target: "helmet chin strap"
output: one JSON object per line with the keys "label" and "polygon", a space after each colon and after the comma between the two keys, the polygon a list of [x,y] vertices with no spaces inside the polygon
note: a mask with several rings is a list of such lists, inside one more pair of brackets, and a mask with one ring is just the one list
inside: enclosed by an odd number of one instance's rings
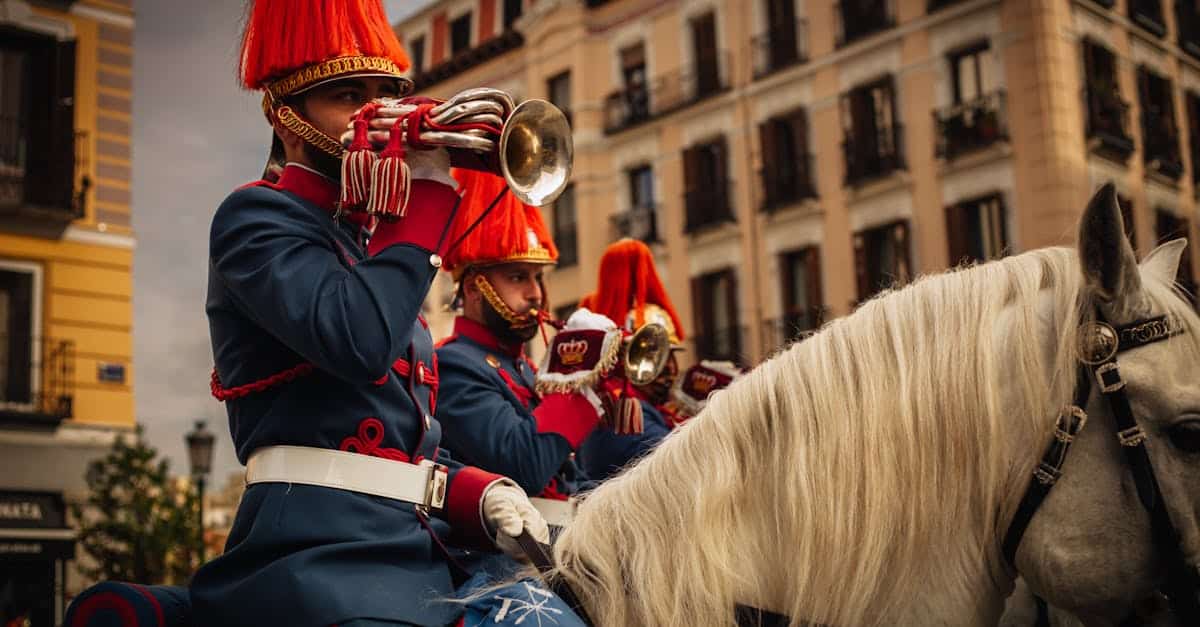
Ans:
{"label": "helmet chin strap", "polygon": [[481,273],[476,273],[474,280],[475,286],[479,289],[487,303],[509,324],[510,328],[514,330],[527,328],[541,323],[544,315],[539,307],[524,313],[518,313],[511,309],[503,300],[487,278]]}

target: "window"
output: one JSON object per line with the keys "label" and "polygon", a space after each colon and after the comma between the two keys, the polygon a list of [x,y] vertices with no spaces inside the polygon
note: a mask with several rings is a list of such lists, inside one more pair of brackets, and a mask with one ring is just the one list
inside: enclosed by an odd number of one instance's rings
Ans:
{"label": "window", "polygon": [[813,246],[785,253],[780,256],[781,274],[782,316],[780,323],[778,345],[798,338],[802,333],[818,328],[823,308],[823,302],[820,268],[820,247]]}
{"label": "window", "polygon": [[651,208],[655,207],[654,182],[652,166],[644,165],[632,169],[628,172],[631,196],[631,208]]}
{"label": "window", "polygon": [[903,285],[911,279],[909,228],[907,221],[898,221],[857,232],[854,237],[854,245],[859,302],[865,301],[884,289]]}
{"label": "window", "polygon": [[838,19],[837,46],[843,46],[877,32],[891,27],[894,22],[890,0],[841,0],[836,4],[835,15]]}
{"label": "window", "polygon": [[0,408],[26,408],[32,405],[37,382],[35,317],[39,276],[34,269],[17,264],[0,263]]}
{"label": "window", "polygon": [[853,184],[886,175],[902,167],[902,161],[898,145],[900,134],[896,116],[896,109],[893,78],[888,76],[877,81],[857,87],[841,97],[841,117],[845,139],[843,145],[846,162],[846,183]]}
{"label": "window", "polygon": [[1125,161],[1134,150],[1134,145],[1128,131],[1128,104],[1121,98],[1117,80],[1115,56],[1107,49],[1095,42],[1084,39],[1083,46],[1087,109],[1086,129],[1091,149],[1102,156],[1121,162]]}
{"label": "window", "polygon": [[522,10],[523,0],[504,0],[503,11],[503,24],[504,30],[511,30],[515,22],[522,14]]}
{"label": "window", "polygon": [[1144,66],[1138,68],[1138,88],[1144,146],[1143,151],[1144,160],[1148,171],[1173,180],[1178,179],[1182,172],[1182,164],[1177,135],[1178,131],[1174,113],[1174,98],[1170,80],[1156,74]]}
{"label": "window", "polygon": [[645,58],[645,51],[643,42],[623,49],[620,53],[621,68],[627,108],[627,116],[630,121],[644,119],[649,116],[648,79]]}
{"label": "window", "polygon": [[472,26],[471,13],[468,12],[450,22],[451,55],[452,57],[462,52],[469,50],[471,45],[471,30]]}
{"label": "window", "polygon": [[547,82],[547,90],[548,100],[565,113],[570,121],[571,116],[571,76],[568,70],[552,77]]}
{"label": "window", "polygon": [[717,49],[715,18],[711,11],[691,20],[695,82],[695,97],[699,98],[719,91],[721,87],[719,57]]}
{"label": "window", "polygon": [[573,185],[569,185],[553,204],[553,218],[554,240],[559,250],[558,267],[568,267],[578,264],[577,217]]}
{"label": "window", "polygon": [[951,67],[954,103],[958,104],[975,101],[983,96],[989,90],[991,83],[990,66],[987,62],[989,43],[985,41],[948,55]]}
{"label": "window", "polygon": [[1162,38],[1166,31],[1162,5],[1163,0],[1129,0],[1128,8],[1131,20],[1136,24]]}
{"label": "window", "polygon": [[425,36],[420,36],[412,39],[409,49],[409,53],[411,57],[411,62],[412,72],[414,75],[422,73],[425,68],[424,64],[425,58]]}
{"label": "window", "polygon": [[653,169],[649,164],[629,169],[627,173],[630,195],[630,210],[617,216],[616,221],[618,236],[635,238],[649,243],[658,241],[656,207]]}
{"label": "window", "polygon": [[686,220],[685,231],[690,232],[726,221],[733,221],[733,216],[728,202],[729,194],[727,172],[727,148],[724,136],[717,139],[685,149],[683,157],[684,163]]}
{"label": "window", "polygon": [[759,131],[762,148],[762,174],[764,193],[763,210],[771,211],[816,195],[813,188],[809,169],[810,161],[807,138],[808,128],[806,110],[800,109],[788,114],[770,119],[760,124]]}
{"label": "window", "polygon": [[76,49],[75,41],[58,42],[55,38],[17,29],[0,26],[0,207],[19,207],[27,205],[59,211],[61,216],[76,217],[75,186],[75,132],[74,100]]}
{"label": "window", "polygon": [[1007,238],[1006,213],[1002,195],[996,193],[964,201],[946,209],[947,230],[950,260],[951,265],[957,265],[966,261],[982,262],[1000,258],[1007,253]]}
{"label": "window", "polygon": [[[1156,211],[1156,230],[1159,244],[1179,238],[1190,238],[1190,222],[1185,218],[1179,217],[1170,211],[1161,208]],[[1183,252],[1177,277],[1178,284],[1194,298],[1196,294],[1196,285],[1191,260],[1191,246],[1187,246]]]}
{"label": "window", "polygon": [[740,362],[740,328],[738,320],[736,279],[733,268],[698,276],[692,283],[692,300],[694,305],[696,328],[695,338],[698,357],[702,359],[720,359]]}
{"label": "window", "polygon": [[767,18],[767,36],[765,40],[767,47],[766,53],[767,65],[759,71],[760,75],[794,64],[800,60],[800,53],[798,43],[794,0],[765,0],[765,14]]}

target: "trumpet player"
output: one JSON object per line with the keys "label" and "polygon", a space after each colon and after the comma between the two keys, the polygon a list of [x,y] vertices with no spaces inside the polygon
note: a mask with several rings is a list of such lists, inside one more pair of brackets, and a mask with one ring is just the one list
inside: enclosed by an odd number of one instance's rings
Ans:
{"label": "trumpet player", "polygon": [[[196,625],[448,625],[463,613],[459,605],[435,602],[454,593],[457,558],[446,545],[463,543],[520,554],[512,538],[526,531],[546,542],[547,526],[519,486],[497,474],[451,461],[441,450],[442,428],[433,417],[439,377],[431,337],[418,312],[448,246],[444,236],[454,219],[458,197],[446,149],[416,136],[429,102],[407,101],[406,125],[377,128],[377,98],[402,98],[412,86],[402,75],[410,64],[376,0],[259,0],[251,7],[243,39],[240,73],[245,88],[264,91],[264,110],[284,165],[275,182],[258,181],[231,193],[216,211],[211,228],[207,309],[215,364],[211,385],[214,396],[225,402],[238,459],[247,466],[247,486],[223,555],[200,568],[190,587]],[[337,139],[350,122],[352,139],[349,149]],[[383,150],[371,144],[373,132],[387,140]]]}
{"label": "trumpet player", "polygon": [[[442,377],[437,416],[444,429],[444,444],[456,458],[511,478],[533,499],[550,524],[563,525],[570,516],[566,499],[579,490],[585,478],[575,463],[575,450],[600,426],[604,407],[595,391],[588,387],[540,395],[535,388],[536,368],[525,353],[525,344],[539,333],[548,305],[543,273],[557,261],[557,251],[539,210],[507,195],[444,260],[443,269],[454,276],[462,309],[454,324],[454,333],[440,344],[437,353]],[[497,176],[473,171],[454,170],[464,189],[461,226],[475,221],[506,184]],[[601,355],[596,351],[581,350],[571,365],[581,370],[595,370]],[[561,347],[550,345],[551,353]]]}

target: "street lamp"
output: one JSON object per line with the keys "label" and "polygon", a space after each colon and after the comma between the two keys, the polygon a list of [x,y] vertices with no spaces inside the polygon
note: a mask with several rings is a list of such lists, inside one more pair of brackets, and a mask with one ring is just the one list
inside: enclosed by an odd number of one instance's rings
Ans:
{"label": "street lamp", "polygon": [[203,517],[205,480],[211,469],[212,453],[215,439],[213,434],[206,430],[205,420],[196,420],[194,429],[184,437],[187,444],[192,476],[198,485],[199,509],[199,532],[200,536],[199,553],[202,562],[205,557],[204,532],[204,521]]}

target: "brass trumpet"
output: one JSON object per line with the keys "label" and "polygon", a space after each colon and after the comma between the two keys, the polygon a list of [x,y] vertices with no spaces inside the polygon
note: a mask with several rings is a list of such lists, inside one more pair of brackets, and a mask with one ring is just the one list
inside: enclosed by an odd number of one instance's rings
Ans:
{"label": "brass trumpet", "polygon": [[[562,111],[547,101],[535,99],[525,101],[516,107],[505,92],[488,87],[466,90],[434,106],[422,120],[419,136],[420,143],[448,148],[452,166],[498,174],[504,178],[515,197],[528,205],[541,206],[554,201],[568,184],[573,163],[573,143],[570,125]],[[378,101],[382,110],[399,116],[417,107],[397,100],[383,99]],[[385,142],[386,135],[372,133],[372,140],[377,146],[380,135]],[[408,134],[406,119],[401,125]]]}
{"label": "brass trumpet", "polygon": [[668,332],[663,325],[656,323],[647,323],[626,339],[622,357],[622,363],[626,377],[632,384],[640,386],[650,384],[660,375],[670,356],[671,349]]}

